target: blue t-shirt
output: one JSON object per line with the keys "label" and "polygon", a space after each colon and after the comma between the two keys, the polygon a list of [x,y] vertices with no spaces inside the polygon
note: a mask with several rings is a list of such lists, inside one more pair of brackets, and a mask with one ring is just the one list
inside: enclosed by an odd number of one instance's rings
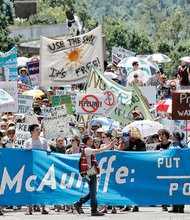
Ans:
{"label": "blue t-shirt", "polygon": [[19,81],[25,84],[28,82],[28,76],[26,75],[22,76],[24,75],[20,75],[18,78],[18,82]]}

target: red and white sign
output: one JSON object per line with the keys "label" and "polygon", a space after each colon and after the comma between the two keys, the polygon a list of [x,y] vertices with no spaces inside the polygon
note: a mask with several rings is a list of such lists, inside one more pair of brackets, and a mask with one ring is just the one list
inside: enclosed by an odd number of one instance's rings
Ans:
{"label": "red and white sign", "polygon": [[105,103],[105,95],[101,94],[85,94],[79,93],[78,95],[77,93],[76,104],[76,113],[79,114],[87,114],[100,115],[104,115]]}
{"label": "red and white sign", "polygon": [[107,116],[109,116],[119,104],[119,100],[118,100],[113,92],[114,91],[108,90],[107,89],[104,93],[105,99],[104,103],[105,103],[104,115]]}

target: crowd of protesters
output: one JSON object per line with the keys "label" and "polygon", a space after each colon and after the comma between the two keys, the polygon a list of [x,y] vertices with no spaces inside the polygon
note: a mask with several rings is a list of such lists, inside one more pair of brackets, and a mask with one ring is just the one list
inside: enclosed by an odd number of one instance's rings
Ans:
{"label": "crowd of protesters", "polygon": [[[87,143],[84,139],[85,135],[91,136],[91,142],[90,146],[96,154],[108,149],[115,151],[146,151],[148,144],[152,144],[152,150],[164,150],[172,148],[184,148],[188,147],[184,140],[184,134],[181,130],[177,129],[170,131],[162,129],[153,135],[145,138],[142,135],[139,129],[135,127],[131,127],[129,133],[126,138],[124,135],[112,135],[112,130],[104,130],[100,122],[90,125],[84,122],[80,122],[77,115],[73,114],[70,123],[71,135],[66,137],[58,136],[53,140],[45,140],[45,130],[43,126],[43,108],[51,107],[51,96],[55,95],[55,88],[50,88],[43,91],[45,95],[41,96],[37,96],[34,98],[33,111],[37,116],[39,124],[34,124],[30,125],[29,130],[31,134],[31,138],[24,143],[24,148],[28,150],[36,149],[37,150],[42,150],[71,155],[69,154],[81,153],[81,149]],[[189,85],[189,68],[187,63],[182,62],[175,79],[180,83],[175,84],[175,85],[167,83],[167,74],[163,73],[163,68],[156,72],[149,78],[146,84],[139,80],[138,81],[139,73],[134,73],[134,80],[130,83],[127,82],[127,74],[125,70],[120,68],[115,65],[108,65],[106,71],[113,72],[117,77],[111,79],[116,81],[123,86],[131,86],[133,82],[139,86],[151,85],[157,87],[157,99],[163,99],[172,98],[172,92],[179,88],[183,88]],[[0,148],[20,148],[17,142],[16,131],[16,123],[25,123],[25,115],[9,112],[3,112],[0,117]],[[65,205],[63,210],[73,212],[75,208],[79,213],[83,213],[82,206],[88,198],[83,199],[73,205]],[[140,207],[136,206],[132,207],[128,206],[116,207],[111,207],[111,213],[117,213],[117,210],[120,208],[120,211],[129,211],[138,212]],[[41,211],[42,214],[49,214],[45,206],[39,207],[41,206],[28,206],[26,214],[31,214],[35,211]],[[99,211],[98,211],[96,202],[91,206],[95,207],[94,216],[107,213],[109,207],[105,206],[99,207]],[[25,84],[28,84],[28,78],[26,74],[27,69],[23,68],[20,71],[19,81]],[[174,205],[168,212],[178,213],[176,212],[184,213],[184,205]],[[70,93],[80,91],[83,86],[71,85],[71,88],[67,91]],[[140,113],[137,109],[132,112],[133,116],[133,120],[142,120]],[[16,206],[14,207],[0,207],[0,215],[3,215],[4,211],[8,208],[20,209]],[[63,207],[60,203],[52,208],[59,212]],[[134,62],[133,65],[134,70],[138,70],[138,62]],[[168,211],[168,210],[167,205],[162,206],[163,211]],[[121,128],[117,128],[116,133],[121,133]],[[113,145],[112,139],[116,140]],[[96,201],[95,195],[94,196],[94,201]],[[166,117],[170,117],[167,114]]]}

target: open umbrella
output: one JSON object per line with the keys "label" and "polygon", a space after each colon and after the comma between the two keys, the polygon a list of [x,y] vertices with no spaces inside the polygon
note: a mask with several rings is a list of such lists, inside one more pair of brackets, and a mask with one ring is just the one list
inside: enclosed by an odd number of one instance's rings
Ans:
{"label": "open umbrella", "polygon": [[17,57],[17,67],[25,67],[26,66],[28,61],[29,61],[29,58],[25,57]]}
{"label": "open umbrella", "polygon": [[92,119],[90,122],[90,127],[93,127],[91,126],[97,123],[99,123],[102,127],[103,128],[106,130],[112,129],[118,127],[119,127],[119,123],[115,121],[112,119],[110,119],[106,117],[99,117]]}
{"label": "open umbrella", "polygon": [[164,99],[162,100],[161,100],[155,104],[156,110],[163,111],[161,112],[171,113],[172,111],[172,99]]}
{"label": "open umbrella", "polygon": [[155,62],[162,63],[170,62],[171,60],[168,56],[164,54],[159,53],[157,54],[152,54],[147,57],[147,60],[151,62]]}
{"label": "open umbrella", "polygon": [[190,56],[186,56],[181,58],[178,60],[183,61],[187,63],[190,63]]}
{"label": "open umbrella", "polygon": [[129,132],[130,128],[132,127],[136,127],[140,130],[142,137],[145,137],[150,136],[158,132],[158,130],[163,128],[163,124],[162,126],[159,122],[157,122],[149,120],[141,120],[139,121],[135,121],[124,127],[122,131],[125,132]]}
{"label": "open umbrella", "polygon": [[159,66],[157,64],[149,62],[148,60],[143,59],[136,57],[128,57],[130,58],[126,58],[121,61],[118,65],[120,67],[125,67],[127,71],[128,72],[132,70],[133,68],[132,64],[135,60],[136,61],[139,63],[139,68],[148,73],[149,76],[153,75],[152,74],[152,70],[156,70],[159,71]]}
{"label": "open umbrella", "polygon": [[104,72],[104,74],[107,78],[111,79],[115,79],[118,78],[118,75],[112,72]]}
{"label": "open umbrella", "polygon": [[139,69],[140,70],[130,72],[128,78],[127,76],[127,80],[130,84],[134,79],[134,75],[137,74],[138,75],[138,79],[142,81],[143,83],[147,83],[147,82],[149,78],[149,74],[148,76],[147,72],[143,71]]}
{"label": "open umbrella", "polygon": [[2,105],[10,103],[15,103],[15,101],[12,96],[2,89],[0,89],[0,105]]}
{"label": "open umbrella", "polygon": [[44,94],[45,93],[40,90],[36,89],[32,90],[29,90],[22,93],[24,95],[33,96],[34,97],[43,96]]}

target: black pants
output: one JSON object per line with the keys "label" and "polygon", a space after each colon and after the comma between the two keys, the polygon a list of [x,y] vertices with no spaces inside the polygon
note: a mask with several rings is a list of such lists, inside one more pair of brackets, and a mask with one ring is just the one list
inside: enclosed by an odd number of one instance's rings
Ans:
{"label": "black pants", "polygon": [[86,203],[90,198],[91,202],[90,201],[91,208],[91,212],[96,212],[97,210],[97,205],[98,207],[97,202],[96,196],[97,192],[97,179],[96,175],[94,175],[90,177],[90,181],[87,181],[87,182],[89,186],[89,193],[88,193],[83,197],[79,200],[79,203],[82,207],[82,204]]}

